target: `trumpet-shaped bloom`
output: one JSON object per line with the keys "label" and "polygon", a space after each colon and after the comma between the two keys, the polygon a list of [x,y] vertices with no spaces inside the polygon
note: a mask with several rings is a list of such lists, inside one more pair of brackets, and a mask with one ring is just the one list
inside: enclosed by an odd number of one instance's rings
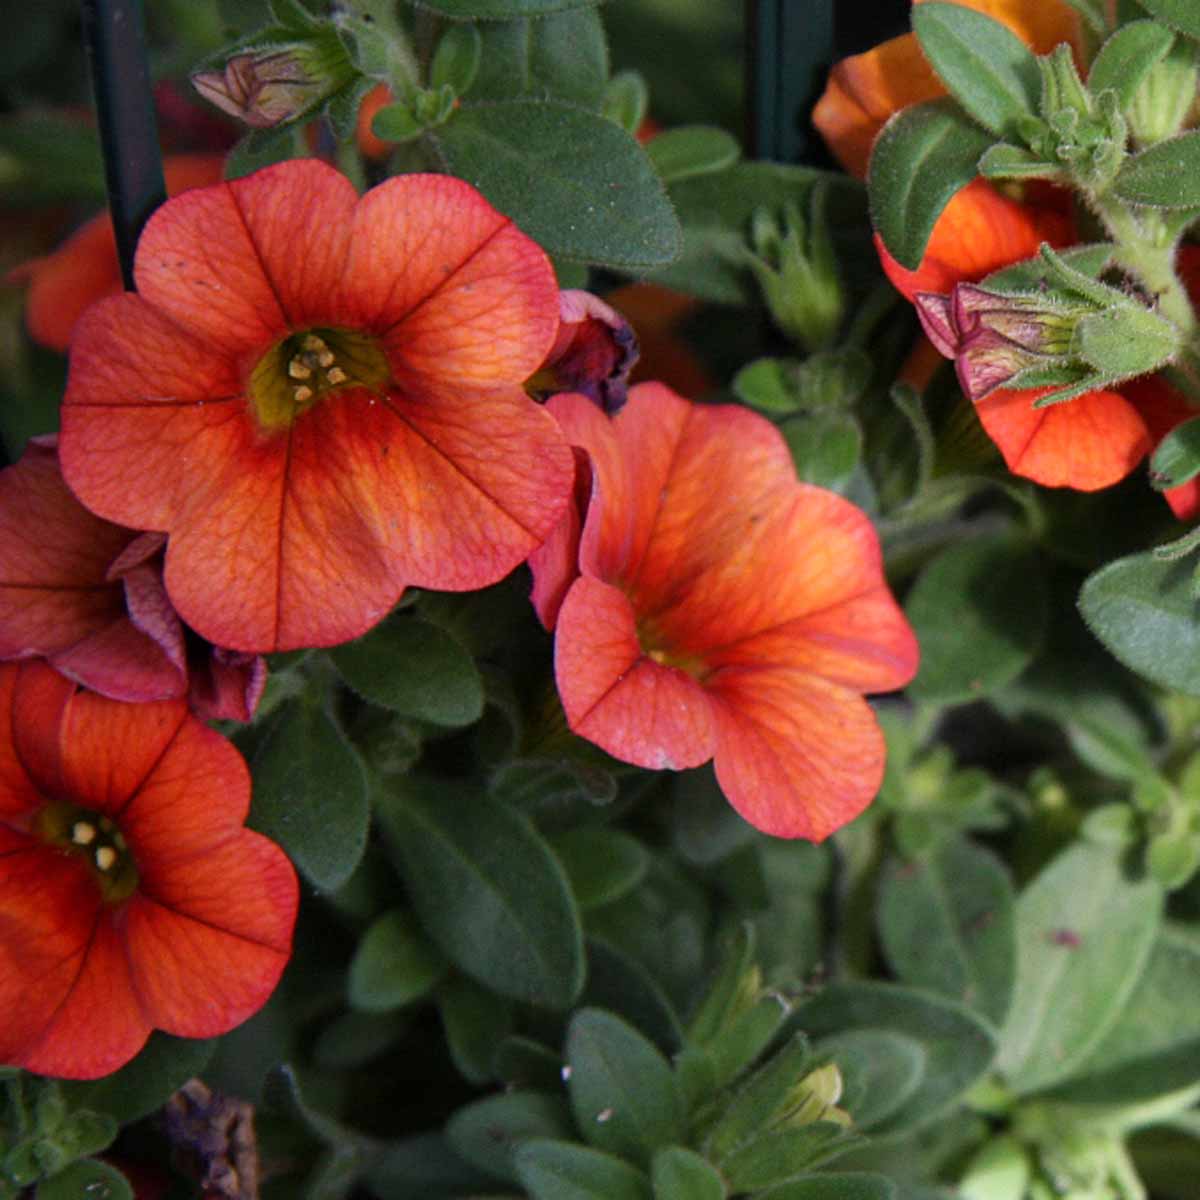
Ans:
{"label": "trumpet-shaped bloom", "polygon": [[164,578],[172,603],[186,622],[214,644],[249,652],[338,643],[360,634],[387,614],[407,585],[466,591],[498,580],[531,552],[560,518],[571,484],[573,458],[553,419],[525,395],[522,384],[544,359],[557,333],[559,301],[554,273],[544,253],[464,182],[447,176],[407,175],[389,180],[359,198],[346,178],[318,161],[288,161],[239,180],[187,193],[159,208],[140,237],[135,266],[138,294],[110,298],[84,315],[73,344],[60,444],[64,477],[86,506],[112,522],[168,533]]}
{"label": "trumpet-shaped bloom", "polygon": [[878,791],[884,763],[884,740],[863,693],[896,689],[911,680],[917,666],[916,640],[884,581],[877,537],[866,516],[842,497],[797,481],[788,448],[771,422],[742,408],[694,406],[657,383],[631,388],[628,405],[611,421],[582,395],[559,395],[549,405],[572,443],[586,452],[590,465],[590,496],[573,563],[569,521],[532,561],[543,620],[556,626],[555,669],[560,697],[571,728],[622,760],[656,769],[683,769],[713,759],[718,781],[732,804],[750,823],[771,834],[820,840],[858,814]]}
{"label": "trumpet-shaped bloom", "polygon": [[[18,266],[8,277],[13,282],[28,282],[25,319],[31,338],[50,349],[66,352],[77,319],[89,306],[101,298],[121,292],[122,284],[111,217],[106,213],[88,220],[52,253]],[[217,183],[222,176],[223,156],[214,154],[183,154],[167,156],[163,166],[169,195]]]}
{"label": "trumpet-shaped bloom", "polygon": [[162,584],[162,534],[141,534],[98,518],[81,505],[62,481],[53,437],[31,441],[18,464],[0,471],[0,660],[44,656],[62,674],[110,698],[132,702],[175,698],[186,694],[193,711],[203,719],[250,720],[266,681],[264,659],[211,646],[185,631]]}
{"label": "trumpet-shaped bloom", "polygon": [[289,956],[299,892],[294,871],[283,852],[265,837],[243,828],[250,797],[249,771],[233,746],[189,714],[183,700],[130,705],[85,692],[42,662],[0,665],[0,1062],[67,1078],[93,1078],[112,1072],[136,1054],[154,1027],[180,1036],[207,1037],[226,1032],[255,1012],[269,997]]}

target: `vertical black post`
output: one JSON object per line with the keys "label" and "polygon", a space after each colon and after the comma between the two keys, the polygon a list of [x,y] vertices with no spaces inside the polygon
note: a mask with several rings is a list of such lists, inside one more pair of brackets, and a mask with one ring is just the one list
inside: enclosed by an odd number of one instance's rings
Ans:
{"label": "vertical black post", "polygon": [[90,63],[104,159],[107,187],[122,274],[126,289],[133,289],[133,258],[138,237],[149,216],[166,198],[144,35],[141,0],[82,0],[84,38]]}
{"label": "vertical black post", "polygon": [[809,155],[811,138],[807,117],[834,56],[833,0],[747,0],[747,95],[749,102],[751,156],[787,163],[801,162]]}

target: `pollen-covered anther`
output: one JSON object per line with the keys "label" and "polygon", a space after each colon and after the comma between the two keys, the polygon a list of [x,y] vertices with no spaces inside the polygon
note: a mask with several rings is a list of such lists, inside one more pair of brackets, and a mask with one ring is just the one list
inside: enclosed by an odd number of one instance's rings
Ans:
{"label": "pollen-covered anther", "polygon": [[95,840],[97,832],[95,826],[85,821],[79,821],[73,824],[71,835],[71,840],[74,844],[84,846],[88,845]]}
{"label": "pollen-covered anther", "polygon": [[97,868],[102,871],[109,871],[116,863],[118,859],[118,852],[113,846],[107,845],[102,845],[96,849],[94,857]]}
{"label": "pollen-covered anther", "polygon": [[297,387],[293,390],[293,399],[297,404],[301,404],[305,403],[312,398],[314,394],[313,389],[307,386],[302,385]]}
{"label": "pollen-covered anther", "polygon": [[312,368],[305,363],[301,361],[300,356],[296,356],[291,359],[287,367],[288,374],[291,378],[299,380],[305,380],[310,379],[313,373]]}
{"label": "pollen-covered anther", "polygon": [[334,366],[326,372],[326,381],[331,385],[337,385],[346,382],[349,377],[346,372],[339,367]]}

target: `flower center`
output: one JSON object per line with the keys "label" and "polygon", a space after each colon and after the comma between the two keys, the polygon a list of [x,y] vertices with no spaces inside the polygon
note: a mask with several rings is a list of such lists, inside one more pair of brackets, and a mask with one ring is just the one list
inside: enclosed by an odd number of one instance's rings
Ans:
{"label": "flower center", "polygon": [[136,888],[139,878],[134,860],[123,835],[111,818],[65,801],[50,803],[41,810],[35,821],[34,832],[46,842],[85,860],[91,869],[106,903],[115,904],[127,899]]}
{"label": "flower center", "polygon": [[671,646],[660,630],[650,620],[642,619],[637,622],[637,631],[639,643],[645,655],[657,664],[678,669],[701,681],[708,673],[707,664],[699,657],[679,650]]}
{"label": "flower center", "polygon": [[249,398],[260,427],[269,431],[285,428],[326,394],[349,388],[362,388],[376,392],[382,391],[390,377],[386,355],[377,341],[369,335],[344,329],[318,328],[290,335],[274,345],[254,367],[249,380]]}

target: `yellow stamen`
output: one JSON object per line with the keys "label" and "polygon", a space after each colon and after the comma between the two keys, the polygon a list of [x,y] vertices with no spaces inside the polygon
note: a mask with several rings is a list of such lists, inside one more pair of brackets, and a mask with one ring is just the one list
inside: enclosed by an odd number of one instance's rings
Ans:
{"label": "yellow stamen", "polygon": [[306,380],[310,378],[312,374],[312,369],[297,358],[292,358],[288,365],[288,374],[291,378],[299,380]]}
{"label": "yellow stamen", "polygon": [[346,372],[339,367],[334,367],[326,373],[327,382],[331,385],[336,385],[344,382],[349,378]]}
{"label": "yellow stamen", "polygon": [[117,851],[111,846],[104,845],[98,848],[95,852],[95,861],[98,868],[102,871],[108,871],[116,863],[118,856]]}
{"label": "yellow stamen", "polygon": [[310,351],[317,351],[328,350],[328,346],[324,339],[314,333],[309,333],[304,336],[301,343],[302,349]]}
{"label": "yellow stamen", "polygon": [[302,385],[295,388],[293,392],[293,399],[298,404],[302,404],[311,399],[314,393],[312,388]]}
{"label": "yellow stamen", "polygon": [[86,821],[79,821],[72,826],[71,839],[74,844],[84,846],[89,844],[96,838],[96,828]]}

